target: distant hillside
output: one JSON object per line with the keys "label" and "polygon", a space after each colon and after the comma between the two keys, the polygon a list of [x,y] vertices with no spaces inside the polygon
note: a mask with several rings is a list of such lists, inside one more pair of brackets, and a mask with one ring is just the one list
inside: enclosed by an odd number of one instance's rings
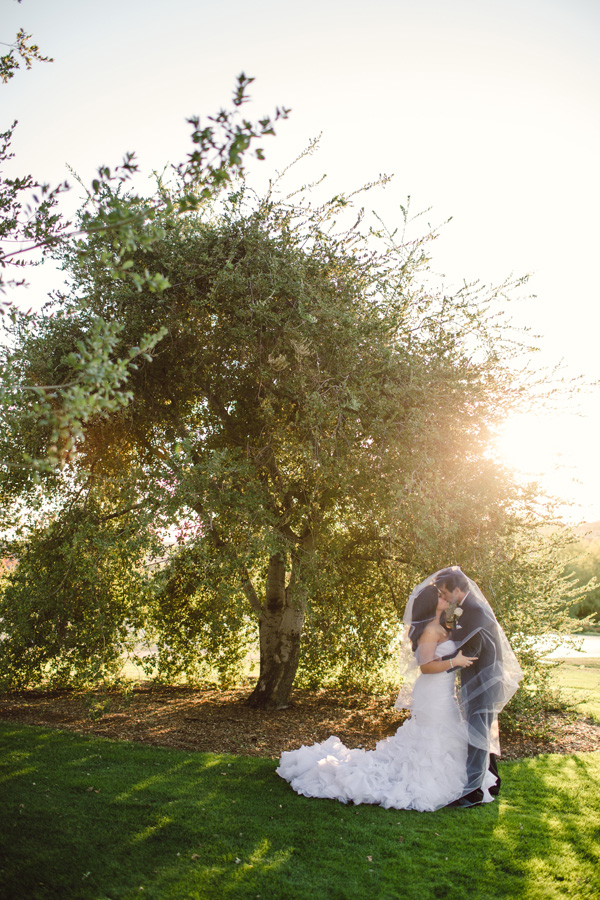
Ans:
{"label": "distant hillside", "polygon": [[589,523],[585,523],[573,529],[574,533],[583,538],[587,538],[591,540],[600,538],[600,521]]}

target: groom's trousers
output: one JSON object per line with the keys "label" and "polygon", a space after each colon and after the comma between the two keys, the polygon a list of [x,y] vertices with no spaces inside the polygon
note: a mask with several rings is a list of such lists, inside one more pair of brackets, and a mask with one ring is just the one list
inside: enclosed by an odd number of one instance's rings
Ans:
{"label": "groom's trousers", "polygon": [[[488,747],[484,749],[478,746],[469,744],[467,752],[467,780],[470,791],[480,788],[489,766],[493,771],[495,767],[495,755],[491,761]],[[495,716],[495,712],[486,710],[467,714],[469,730],[481,737],[488,736],[486,743],[489,747],[489,737]],[[497,769],[493,772],[497,777]]]}

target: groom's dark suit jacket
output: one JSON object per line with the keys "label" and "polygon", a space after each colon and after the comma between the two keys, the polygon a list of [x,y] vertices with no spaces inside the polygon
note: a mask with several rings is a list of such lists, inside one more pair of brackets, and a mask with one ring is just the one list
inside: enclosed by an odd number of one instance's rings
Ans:
{"label": "groom's dark suit jacket", "polygon": [[[502,675],[502,659],[497,622],[491,611],[478,603],[473,594],[468,592],[460,605],[463,611],[462,616],[456,620],[456,625],[450,630],[450,638],[457,643],[465,656],[477,657],[477,661],[470,666],[461,669],[461,682],[463,689],[463,696],[472,698],[468,703],[469,713],[481,708],[489,708],[499,693],[500,686],[499,679]],[[469,635],[468,641],[464,639]],[[478,679],[482,684],[477,684]]]}

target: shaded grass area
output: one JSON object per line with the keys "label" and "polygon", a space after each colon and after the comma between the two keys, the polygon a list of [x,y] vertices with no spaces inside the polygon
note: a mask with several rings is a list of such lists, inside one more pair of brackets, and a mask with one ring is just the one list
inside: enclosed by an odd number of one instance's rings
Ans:
{"label": "shaded grass area", "polygon": [[584,715],[589,716],[600,722],[600,658],[585,658],[576,660],[570,659],[562,661],[561,666],[556,669],[554,675],[557,684],[570,702],[574,703],[576,709]]}
{"label": "shaded grass area", "polygon": [[29,726],[0,725],[0,896],[17,900],[126,900],[140,896],[162,900],[239,898],[243,900],[382,900],[443,898],[549,900],[556,898],[596,898],[600,890],[600,803],[597,786],[600,776],[600,753],[542,757],[502,763],[503,789],[499,802],[468,811],[451,809],[429,814],[342,805],[337,802],[299,798],[276,774],[273,761],[246,757],[193,753],[121,743]]}

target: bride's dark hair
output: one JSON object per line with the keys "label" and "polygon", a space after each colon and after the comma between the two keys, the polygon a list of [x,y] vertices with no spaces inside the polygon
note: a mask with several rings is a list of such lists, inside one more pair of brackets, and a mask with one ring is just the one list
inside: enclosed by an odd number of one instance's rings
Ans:
{"label": "bride's dark hair", "polygon": [[435,617],[438,603],[438,591],[435,585],[426,585],[414,599],[411,618],[412,620],[409,632],[409,636],[411,641],[413,652],[417,649],[418,641],[427,625]]}

